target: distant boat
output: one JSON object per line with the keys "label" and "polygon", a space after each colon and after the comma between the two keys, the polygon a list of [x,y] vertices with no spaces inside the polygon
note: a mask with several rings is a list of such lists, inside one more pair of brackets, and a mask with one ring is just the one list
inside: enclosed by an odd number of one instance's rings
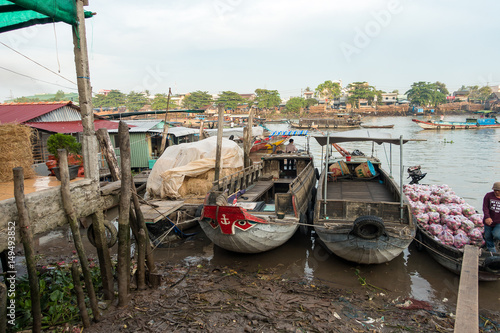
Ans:
{"label": "distant boat", "polygon": [[427,130],[431,129],[435,129],[439,130],[441,129],[445,130],[462,129],[472,129],[495,128],[500,128],[500,123],[494,118],[478,118],[480,119],[472,118],[467,118],[465,122],[447,121],[440,120],[438,121],[431,120],[427,121],[424,121],[416,119],[412,119],[412,121],[422,128]]}
{"label": "distant boat", "polygon": [[366,128],[393,128],[394,126],[394,124],[386,125],[365,125],[361,124],[361,127]]}
{"label": "distant boat", "polygon": [[360,117],[354,117],[348,114],[337,114],[339,113],[330,115],[328,118],[301,118],[298,123],[290,122],[290,127],[297,129],[305,129],[328,128],[336,129],[339,128],[359,128],[361,123]]}

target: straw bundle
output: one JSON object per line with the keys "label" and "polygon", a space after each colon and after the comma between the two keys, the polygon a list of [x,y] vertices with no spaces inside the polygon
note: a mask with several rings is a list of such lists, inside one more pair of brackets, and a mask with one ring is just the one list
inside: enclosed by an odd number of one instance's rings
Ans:
{"label": "straw bundle", "polygon": [[[212,169],[201,174],[196,177],[185,177],[183,183],[179,189],[179,195],[184,198],[191,196],[203,197],[209,192],[212,187],[214,179],[215,171],[216,170]],[[235,172],[242,169],[240,168],[225,168],[221,170],[220,179]]]}
{"label": "straw bundle", "polygon": [[27,126],[19,124],[0,124],[0,182],[13,181],[13,173],[12,169],[16,167],[23,167],[25,179],[34,177],[35,173],[32,167],[33,163],[32,142],[34,134],[32,129]]}

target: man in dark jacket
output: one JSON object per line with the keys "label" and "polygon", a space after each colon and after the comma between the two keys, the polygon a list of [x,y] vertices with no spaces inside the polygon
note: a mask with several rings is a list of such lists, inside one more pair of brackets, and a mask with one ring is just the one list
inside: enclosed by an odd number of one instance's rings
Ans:
{"label": "man in dark jacket", "polygon": [[483,200],[484,226],[484,237],[486,242],[486,246],[489,251],[494,253],[497,252],[495,245],[495,240],[500,240],[500,182],[495,182],[492,187],[493,191],[486,194]]}

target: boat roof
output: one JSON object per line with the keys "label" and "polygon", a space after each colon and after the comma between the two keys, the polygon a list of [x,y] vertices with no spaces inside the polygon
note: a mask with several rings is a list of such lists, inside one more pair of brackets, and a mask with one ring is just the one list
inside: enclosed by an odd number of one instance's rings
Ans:
{"label": "boat roof", "polygon": [[[327,143],[327,139],[330,144],[334,143],[338,143],[358,141],[370,141],[374,142],[378,144],[387,143],[399,145],[400,143],[400,138],[393,138],[390,133],[372,132],[365,130],[351,130],[353,131],[337,132],[333,133],[328,137],[327,135],[319,136],[313,136],[317,141],[320,145],[325,146]],[[406,139],[407,140],[403,140],[403,143],[410,141]]]}

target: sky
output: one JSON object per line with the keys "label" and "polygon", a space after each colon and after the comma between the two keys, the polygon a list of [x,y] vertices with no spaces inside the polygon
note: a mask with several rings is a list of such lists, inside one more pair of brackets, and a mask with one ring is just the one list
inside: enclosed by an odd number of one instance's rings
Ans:
{"label": "sky", "polygon": [[[86,22],[91,84],[95,93],[102,89],[117,89],[124,93],[148,90],[151,94],[166,93],[170,87],[174,94],[201,90],[213,94],[229,91],[252,94],[256,89],[278,90],[283,99],[298,96],[308,87],[314,89],[326,80],[341,80],[343,86],[353,82],[365,81],[379,90],[406,92],[415,81],[443,82],[451,92],[465,85],[500,85],[500,69],[499,62],[500,1],[490,0],[469,1],[459,0],[307,0],[200,0],[178,1],[154,0],[141,1],[121,0],[91,1],[85,9],[98,14]],[[43,93],[77,92],[71,27],[63,22],[27,28],[0,34],[0,100]]]}

